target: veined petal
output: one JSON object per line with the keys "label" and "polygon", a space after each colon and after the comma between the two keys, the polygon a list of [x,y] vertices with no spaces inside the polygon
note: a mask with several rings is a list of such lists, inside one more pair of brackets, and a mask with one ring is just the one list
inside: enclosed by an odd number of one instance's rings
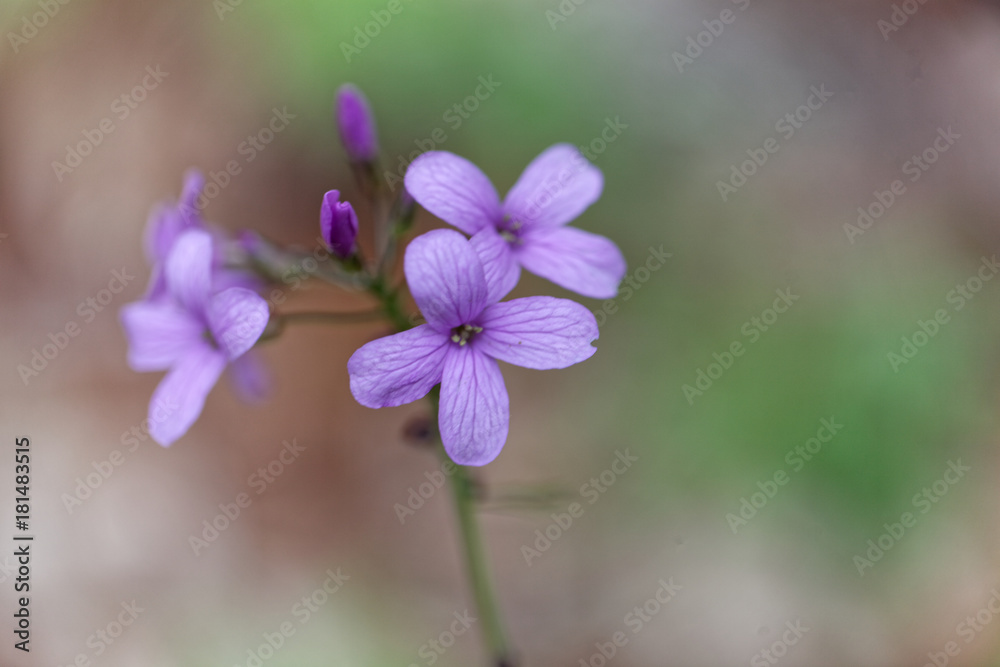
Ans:
{"label": "veined petal", "polygon": [[495,225],[501,219],[501,208],[499,198],[490,180],[472,162],[451,153],[442,151],[430,151],[421,155],[409,165],[405,177],[405,188],[418,203],[434,215],[471,235],[488,225]]}
{"label": "veined petal", "polygon": [[371,408],[394,407],[418,400],[426,395],[432,387],[441,381],[446,351],[451,344],[447,337],[428,325],[424,324],[401,333],[381,338],[366,344],[356,351],[349,360],[347,366],[350,378],[351,391],[358,403]]}
{"label": "veined petal", "polygon": [[603,175],[574,146],[567,144],[557,144],[544,151],[530,163],[506,197],[503,204],[504,213],[514,221],[529,226],[539,225],[556,226],[565,224],[577,217],[601,196],[603,185]]}
{"label": "veined petal", "polygon": [[222,353],[214,349],[206,342],[192,347],[167,374],[154,392],[149,408],[149,431],[154,440],[164,446],[168,446],[185,434],[201,414],[206,398],[226,366],[226,358]]}
{"label": "veined petal", "polygon": [[266,300],[250,290],[239,287],[233,287],[224,290],[210,298],[207,309],[207,318],[213,338],[228,360],[236,359],[252,347],[262,334],[269,318],[269,310]]}
{"label": "veined petal", "polygon": [[543,296],[517,299],[488,306],[477,322],[484,329],[474,337],[472,344],[475,349],[496,359],[527,368],[538,369],[564,368],[588,359],[597,351],[591,343],[599,337],[599,331],[594,315],[582,305],[566,299]]}
{"label": "veined petal", "polygon": [[167,258],[165,270],[165,278],[169,292],[186,308],[198,316],[203,316],[211,289],[212,280],[213,248],[212,238],[207,231],[191,229],[182,233],[175,242]]}
{"label": "veined petal", "polygon": [[509,243],[498,233],[496,229],[490,226],[477,233],[470,239],[470,243],[482,262],[487,286],[487,303],[496,303],[506,296],[517,285],[520,275],[520,267],[512,251]]}
{"label": "veined petal", "polygon": [[129,342],[128,362],[131,369],[138,372],[164,370],[171,367],[191,346],[201,343],[204,328],[201,322],[170,300],[162,300],[158,302],[140,301],[123,306],[119,316]]}
{"label": "veined petal", "polygon": [[515,250],[518,260],[524,268],[561,286],[584,296],[595,298],[612,298],[617,294],[618,286],[626,271],[626,262],[618,247],[608,238],[570,227],[529,229],[522,237],[523,244]]}
{"label": "veined petal", "polygon": [[449,346],[441,386],[441,399],[439,423],[444,448],[453,461],[461,465],[481,466],[493,461],[499,454],[506,441],[509,427],[509,397],[497,362],[476,350],[473,346]]}
{"label": "veined petal", "polygon": [[487,302],[487,286],[481,261],[470,243],[460,234],[452,230],[433,230],[416,238],[407,247],[404,263],[404,269],[410,291],[428,323],[439,331],[444,332],[470,321],[480,313]]}

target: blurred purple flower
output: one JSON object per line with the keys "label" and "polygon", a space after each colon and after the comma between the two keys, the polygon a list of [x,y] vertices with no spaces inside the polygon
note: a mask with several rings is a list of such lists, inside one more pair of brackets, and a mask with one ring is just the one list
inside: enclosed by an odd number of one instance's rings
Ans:
{"label": "blurred purple flower", "polygon": [[597,350],[591,344],[599,334],[594,316],[579,303],[551,297],[532,297],[497,303],[507,293],[491,284],[473,245],[454,230],[435,230],[414,239],[406,250],[404,268],[409,288],[427,323],[404,332],[372,341],[355,352],[348,362],[351,391],[360,404],[373,408],[397,406],[423,398],[438,382],[441,386],[439,425],[443,444],[450,457],[461,465],[485,465],[497,457],[506,441],[509,422],[509,400],[497,360],[532,369],[564,368],[589,358]]}
{"label": "blurred purple flower", "polygon": [[213,285],[213,239],[206,230],[194,228],[181,231],[173,241],[163,264],[163,294],[157,299],[148,299],[125,306],[121,313],[121,320],[129,341],[128,361],[132,369],[138,371],[169,371],[154,392],[149,409],[150,435],[161,445],[168,446],[182,436],[200,415],[206,398],[227,365],[238,359],[252,347],[263,332],[269,316],[267,303],[253,291],[239,286],[218,290]]}
{"label": "blurred purple flower", "polygon": [[336,93],[336,121],[342,142],[352,162],[374,162],[378,155],[378,145],[375,121],[368,101],[364,94],[353,84],[343,84]]}
{"label": "blurred purple flower", "polygon": [[502,203],[489,179],[471,162],[449,152],[433,151],[422,154],[409,166],[405,178],[406,189],[428,211],[472,236],[472,242],[483,261],[489,285],[507,293],[517,284],[522,267],[565,288],[592,298],[612,298],[617,294],[618,286],[626,271],[626,263],[618,247],[605,237],[565,226],[600,197],[603,186],[603,175],[570,144],[557,144],[547,149],[531,162]]}
{"label": "blurred purple flower", "polygon": [[321,207],[320,222],[322,237],[335,255],[342,259],[346,259],[353,255],[356,247],[355,243],[358,231],[358,218],[349,202],[340,202],[338,190],[332,190],[325,193]]}
{"label": "blurred purple flower", "polygon": [[144,239],[144,248],[147,260],[151,264],[152,272],[146,295],[147,299],[156,299],[162,297],[166,290],[163,267],[169,253],[180,234],[189,229],[205,229],[206,225],[196,205],[204,184],[204,178],[198,170],[190,170],[185,174],[183,189],[179,201],[159,205],[151,213],[147,223]]}
{"label": "blurred purple flower", "polygon": [[[145,297],[150,302],[169,298],[165,277],[165,267],[167,259],[179,237],[185,232],[192,229],[206,231],[212,236],[212,287],[216,292],[231,287],[241,287],[258,292],[264,287],[262,281],[248,270],[227,268],[227,265],[245,263],[248,251],[244,241],[231,241],[222,229],[205,222],[197,205],[205,183],[203,175],[196,168],[186,171],[181,197],[178,201],[162,204],[154,209],[148,220],[144,238],[144,250],[151,267],[151,276]],[[248,402],[258,402],[268,395],[270,374],[252,351],[229,367],[229,377],[241,399]]]}

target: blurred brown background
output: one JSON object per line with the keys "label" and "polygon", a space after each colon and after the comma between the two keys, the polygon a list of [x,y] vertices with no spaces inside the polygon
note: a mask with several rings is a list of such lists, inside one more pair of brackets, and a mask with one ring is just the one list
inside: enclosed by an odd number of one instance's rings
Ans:
{"label": "blurred brown background", "polygon": [[[489,506],[483,520],[511,636],[526,665],[580,665],[621,629],[630,639],[611,660],[616,665],[753,665],[797,620],[810,629],[777,661],[791,665],[921,665],[953,640],[960,649],[948,665],[998,665],[1000,622],[984,623],[969,642],[958,626],[985,607],[998,584],[997,405],[1000,290],[989,284],[960,312],[945,297],[1000,246],[1000,16],[996,3],[928,0],[891,33],[892,2],[443,2],[410,1],[348,62],[343,47],[385,2],[67,2],[32,37],[18,40],[40,3],[5,0],[0,7],[0,350],[0,423],[9,448],[18,434],[33,439],[32,653],[11,649],[12,577],[3,563],[2,665],[70,665],[81,653],[95,665],[241,665],[286,620],[297,629],[265,665],[429,665],[425,646],[471,605],[459,560],[452,512],[444,488],[401,525],[395,508],[439,466],[432,454],[403,443],[403,428],[423,405],[373,412],[354,403],[344,363],[355,348],[382,332],[378,325],[293,328],[261,352],[274,377],[273,396],[261,406],[246,406],[220,381],[196,426],[169,450],[144,439],[128,451],[160,375],[131,373],[117,311],[140,296],[149,275],[140,244],[150,206],[178,195],[185,168],[219,171],[234,158],[244,167],[207,207],[206,218],[228,229],[253,228],[281,242],[312,246],[322,192],[337,187],[357,201],[331,119],[333,92],[347,80],[364,88],[375,108],[386,167],[392,169],[438,126],[446,129],[444,148],[477,162],[503,192],[537,153],[558,140],[588,145],[612,117],[629,127],[594,160],[606,176],[605,196],[575,224],[617,240],[635,270],[661,245],[674,256],[603,324],[599,353],[588,363],[557,373],[504,368],[512,412],[510,439],[500,459],[479,472],[493,501],[528,492],[529,506]],[[845,429],[736,535],[725,519],[748,497],[832,414]],[[802,299],[692,406],[681,390],[695,378],[786,287]],[[529,567],[520,550],[626,448],[640,460]],[[853,561],[958,457],[972,470],[862,577]],[[844,229],[948,126],[961,137],[869,229],[852,240]],[[894,371],[886,357],[940,307],[953,319],[911,362]],[[716,186],[771,136],[781,147],[725,202]],[[243,491],[253,502],[198,556],[188,541]],[[312,286],[290,292],[295,308],[360,309],[365,299]],[[39,374],[24,381],[18,369],[71,321],[82,330]],[[267,124],[276,108],[295,115],[289,126],[249,163],[239,145]],[[443,117],[490,73],[503,83],[455,129]],[[52,168],[105,117],[115,129],[68,174]],[[627,615],[671,579],[683,589],[636,633]],[[824,84],[834,95],[788,138],[775,125]],[[436,660],[445,665],[484,664],[476,626]],[[257,495],[253,476],[293,440],[306,449]],[[125,460],[78,506],[65,500],[118,450]],[[296,605],[339,569],[351,579],[307,616]],[[147,66],[168,73],[133,109],[115,103],[144,79]],[[106,288],[116,269],[136,277],[99,312],[83,304]],[[110,644],[98,637],[133,600],[143,612]],[[733,19],[699,51],[685,51],[726,10]],[[514,295],[568,294],[527,275]],[[13,453],[0,457],[0,493],[13,497]],[[423,212],[420,231],[441,224]]]}

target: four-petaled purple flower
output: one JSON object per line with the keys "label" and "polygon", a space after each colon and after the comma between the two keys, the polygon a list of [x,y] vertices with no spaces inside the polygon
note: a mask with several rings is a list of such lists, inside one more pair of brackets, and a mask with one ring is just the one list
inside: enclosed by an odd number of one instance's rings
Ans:
{"label": "four-petaled purple flower", "polygon": [[409,288],[427,323],[404,332],[373,341],[358,349],[348,362],[351,392],[362,405],[374,408],[396,406],[415,401],[426,395],[437,383],[441,385],[439,424],[444,449],[457,464],[483,466],[497,457],[507,438],[509,419],[509,399],[497,360],[532,369],[564,368],[587,359],[597,350],[591,344],[600,335],[594,316],[579,303],[551,297],[530,297],[499,303],[507,292],[490,283],[479,255],[463,236],[452,230],[434,230],[413,240],[406,250],[404,269]]}
{"label": "four-petaled purple flower", "polygon": [[182,231],[173,241],[162,268],[163,292],[155,299],[148,299],[125,306],[120,316],[129,342],[128,364],[136,371],[170,370],[154,392],[149,411],[150,435],[161,445],[168,446],[184,434],[199,416],[207,396],[228,364],[239,358],[253,346],[263,332],[269,316],[267,302],[252,290],[241,287],[231,287],[219,290],[215,280],[213,240],[207,231],[194,228]]}
{"label": "four-petaled purple flower", "polygon": [[502,203],[489,179],[471,162],[449,152],[433,151],[422,154],[408,167],[404,184],[412,196],[431,213],[472,236],[472,242],[482,260],[491,288],[506,294],[517,284],[522,267],[565,288],[592,298],[613,298],[626,271],[625,260],[616,245],[605,237],[565,226],[599,198],[603,187],[603,175],[570,144],[557,144],[547,149],[530,163]]}

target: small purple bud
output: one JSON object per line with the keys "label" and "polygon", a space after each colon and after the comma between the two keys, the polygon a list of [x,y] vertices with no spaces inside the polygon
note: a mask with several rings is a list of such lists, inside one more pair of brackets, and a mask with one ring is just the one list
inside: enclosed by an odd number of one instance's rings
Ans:
{"label": "small purple bud", "polygon": [[355,253],[355,242],[358,231],[358,218],[349,202],[340,202],[338,190],[332,190],[325,193],[322,204],[320,220],[322,237],[334,253],[341,259],[347,259]]}
{"label": "small purple bud", "polygon": [[374,117],[367,99],[359,89],[352,84],[344,84],[338,90],[336,96],[336,119],[342,142],[352,162],[374,162],[378,154],[378,144]]}

